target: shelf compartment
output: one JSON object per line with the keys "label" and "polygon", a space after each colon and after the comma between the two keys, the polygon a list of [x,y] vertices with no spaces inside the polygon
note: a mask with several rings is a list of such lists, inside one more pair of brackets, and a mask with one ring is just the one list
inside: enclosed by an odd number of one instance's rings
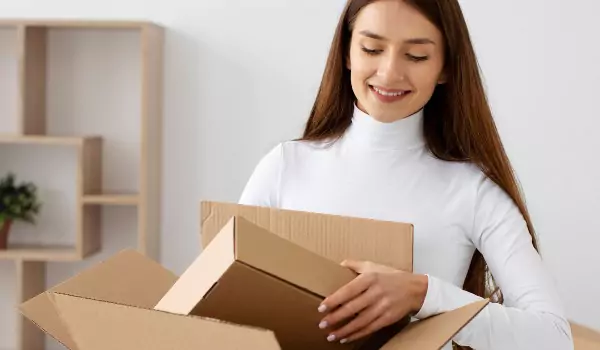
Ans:
{"label": "shelf compartment", "polygon": [[[84,193],[89,193],[95,191],[101,191],[100,173],[101,167],[102,138],[97,136],[85,137],[25,136],[5,136],[0,136],[0,148],[3,144],[7,147],[15,146],[27,148],[62,148],[73,149],[75,156],[75,204],[73,213],[75,229],[74,242],[65,242],[57,243],[62,245],[55,246],[53,242],[27,242],[25,246],[14,246],[6,251],[0,251],[0,259],[20,259],[28,261],[74,261],[81,260],[99,251],[101,247],[99,220],[99,213],[91,208],[83,208],[80,204]],[[23,242],[14,242],[14,244],[23,244]]]}

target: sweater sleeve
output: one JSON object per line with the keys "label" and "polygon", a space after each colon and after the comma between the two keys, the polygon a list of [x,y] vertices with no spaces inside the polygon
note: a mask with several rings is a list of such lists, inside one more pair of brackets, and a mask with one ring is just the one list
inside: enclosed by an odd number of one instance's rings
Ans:
{"label": "sweater sleeve", "polygon": [[[458,344],[480,350],[510,349],[514,350],[523,349],[570,350],[574,348],[570,326],[564,315],[559,294],[552,278],[534,247],[525,221],[518,208],[506,193],[491,180],[485,178],[479,182],[476,199],[471,241],[484,257],[497,285],[502,291],[504,298],[504,304],[491,303],[456,335],[453,340]],[[457,308],[481,299],[481,298],[434,276],[429,276],[429,285],[424,304],[415,317],[420,319]]]}
{"label": "sweater sleeve", "polygon": [[263,156],[255,167],[243,190],[238,202],[238,204],[259,206],[274,207],[278,206],[279,186],[281,173],[283,153],[283,144],[278,144],[270,150],[267,154]]}

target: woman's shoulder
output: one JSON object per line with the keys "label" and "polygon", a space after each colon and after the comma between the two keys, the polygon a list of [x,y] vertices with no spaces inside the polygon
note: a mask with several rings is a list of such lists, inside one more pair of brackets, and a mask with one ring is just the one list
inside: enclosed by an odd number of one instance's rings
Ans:
{"label": "woman's shoulder", "polygon": [[426,155],[420,158],[428,169],[431,170],[430,174],[437,174],[440,181],[460,184],[461,187],[470,187],[474,189],[487,179],[485,172],[475,163],[471,161],[450,161],[441,159],[432,154],[430,151],[426,151]]}
{"label": "woman's shoulder", "polygon": [[323,142],[318,142],[299,140],[288,140],[275,143],[260,159],[254,168],[240,198],[240,203],[245,204],[269,206],[277,206],[279,202],[279,185],[285,169],[299,167],[303,167],[313,152],[318,151],[324,147]]}
{"label": "woman's shoulder", "polygon": [[316,140],[318,141],[297,139],[293,139],[289,140],[281,141],[275,144],[265,156],[265,157],[276,158],[281,162],[292,162],[301,160],[315,153],[330,150],[334,146],[334,142],[324,140],[324,141]]}
{"label": "woman's shoulder", "polygon": [[261,156],[261,158],[256,166],[256,170],[264,171],[272,173],[280,171],[286,164],[290,164],[300,162],[308,157],[315,152],[317,152],[328,149],[331,145],[325,141],[311,141],[296,139],[280,141],[271,146],[266,153]]}

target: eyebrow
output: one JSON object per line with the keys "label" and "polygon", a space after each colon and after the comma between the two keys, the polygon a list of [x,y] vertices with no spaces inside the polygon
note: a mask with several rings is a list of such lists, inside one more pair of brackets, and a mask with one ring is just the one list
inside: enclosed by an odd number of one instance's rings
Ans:
{"label": "eyebrow", "polygon": [[[405,43],[412,44],[430,44],[435,45],[435,42],[430,39],[426,38],[412,38],[404,41]],[[359,33],[364,36],[377,40],[388,40],[388,39],[380,35],[367,30],[363,30],[359,32]]]}

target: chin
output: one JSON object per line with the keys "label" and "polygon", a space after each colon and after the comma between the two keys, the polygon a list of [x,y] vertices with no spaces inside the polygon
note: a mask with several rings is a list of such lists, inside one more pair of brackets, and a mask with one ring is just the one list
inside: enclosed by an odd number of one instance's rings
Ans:
{"label": "chin", "polygon": [[377,101],[369,101],[369,104],[362,110],[366,109],[366,113],[375,119],[382,122],[392,122],[406,117],[409,115],[406,110],[405,106],[396,105],[388,104],[381,103]]}

